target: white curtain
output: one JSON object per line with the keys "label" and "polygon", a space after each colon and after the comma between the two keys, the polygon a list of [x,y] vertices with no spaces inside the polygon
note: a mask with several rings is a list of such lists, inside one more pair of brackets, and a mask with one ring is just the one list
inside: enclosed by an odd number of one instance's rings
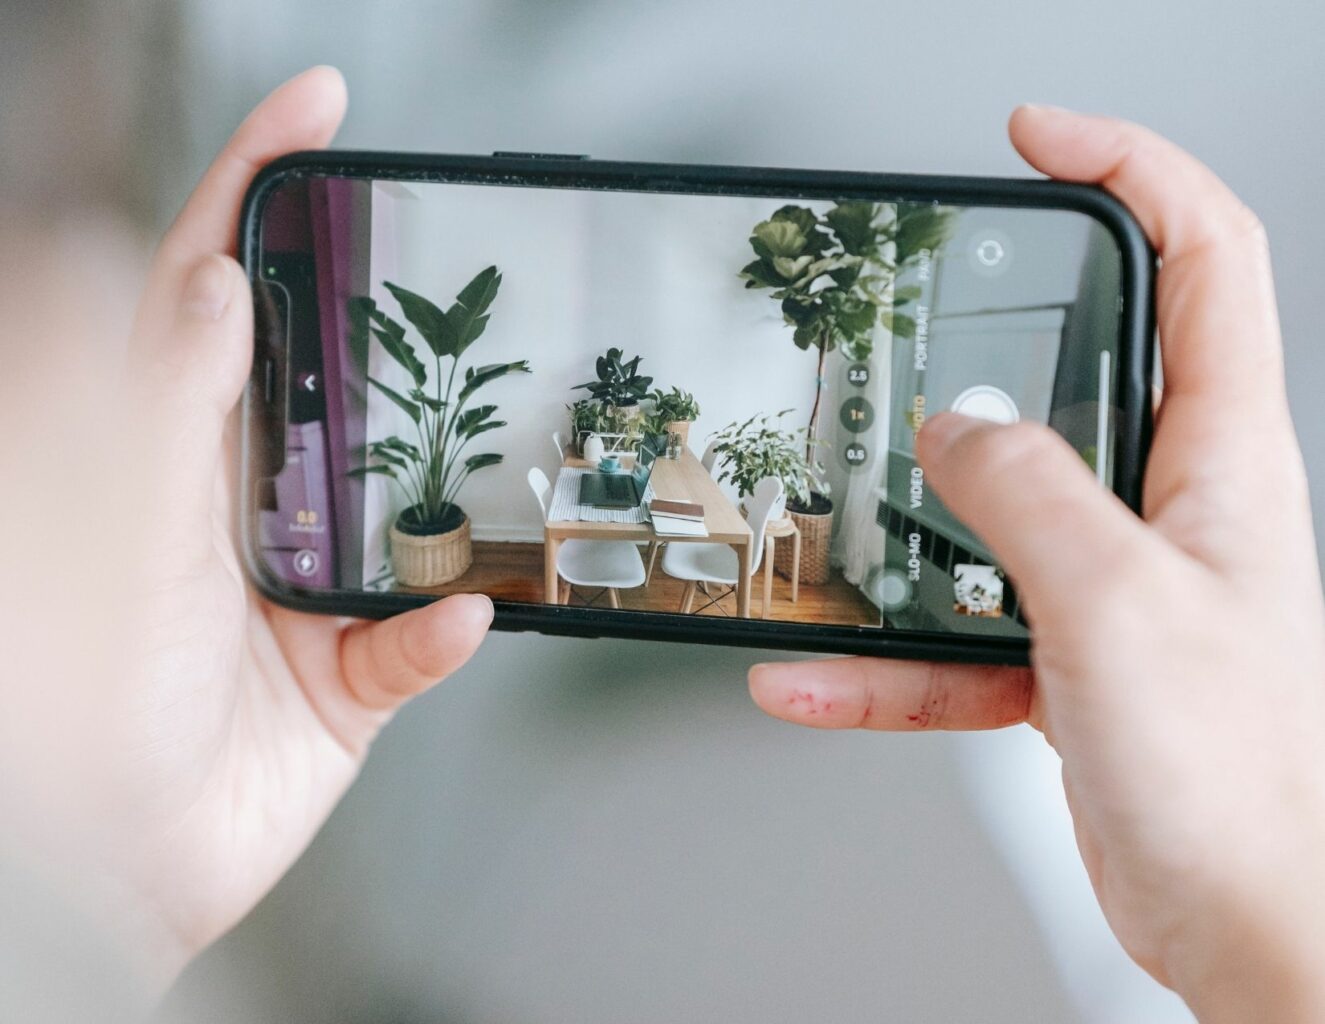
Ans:
{"label": "white curtain", "polygon": [[[388,533],[390,526],[405,504],[396,484],[384,476],[371,474],[365,478],[365,501],[362,577],[368,589],[387,589],[392,579],[388,548]],[[384,310],[393,311],[394,301],[381,282],[397,278],[398,219],[402,214],[397,208],[399,203],[417,199],[412,192],[397,182],[374,184],[372,192],[370,263],[372,274],[370,295]],[[371,387],[368,392],[366,437],[377,440],[396,429],[398,411]],[[391,380],[398,368],[377,343],[369,345],[369,375],[380,380]]]}

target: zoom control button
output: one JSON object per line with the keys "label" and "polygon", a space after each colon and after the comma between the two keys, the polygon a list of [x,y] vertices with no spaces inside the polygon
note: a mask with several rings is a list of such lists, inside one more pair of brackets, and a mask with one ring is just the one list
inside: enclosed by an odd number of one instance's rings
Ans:
{"label": "zoom control button", "polygon": [[866,432],[874,425],[875,413],[872,405],[866,398],[855,396],[845,400],[842,404],[839,411],[840,422],[845,429],[853,434],[861,434]]}

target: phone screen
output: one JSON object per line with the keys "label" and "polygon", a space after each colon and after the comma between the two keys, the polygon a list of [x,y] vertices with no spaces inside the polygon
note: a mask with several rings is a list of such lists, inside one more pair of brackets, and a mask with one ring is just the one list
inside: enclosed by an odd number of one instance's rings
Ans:
{"label": "phone screen", "polygon": [[1025,638],[1028,625],[1014,589],[980,538],[945,510],[915,460],[914,439],[926,418],[947,409],[1008,423],[1022,418],[1050,424],[1109,487],[1116,449],[1122,255],[1113,234],[1092,216],[1067,210],[722,194],[656,193],[292,175],[275,186],[260,214],[259,310],[279,323],[283,357],[266,368],[265,388],[282,398],[275,459],[252,488],[255,548],[268,571],[294,588],[317,591],[483,592],[498,600],[620,608],[623,612],[762,617],[781,622]]}

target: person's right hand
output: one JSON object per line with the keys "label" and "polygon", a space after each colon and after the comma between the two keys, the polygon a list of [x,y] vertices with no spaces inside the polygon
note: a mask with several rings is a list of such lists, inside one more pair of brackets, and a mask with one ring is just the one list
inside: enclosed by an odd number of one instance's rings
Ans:
{"label": "person's right hand", "polygon": [[1284,392],[1281,346],[1266,238],[1258,221],[1206,167],[1150,131],[1115,120],[1029,106],[1013,114],[1012,141],[1031,164],[1056,178],[1102,184],[1131,207],[1162,256],[1158,301],[1165,384],[1145,485],[1143,521],[1098,486],[1082,461],[1059,436],[1038,425],[995,426],[946,413],[927,422],[917,441],[926,476],[951,510],[983,537],[1014,579],[1033,625],[1032,670],[847,659],[755,666],[751,692],[762,709],[790,721],[828,728],[991,728],[1029,720],[1058,751],[1081,853],[1106,917],[1125,948],[1148,972],[1183,995],[1202,1020],[1325,1020],[1325,617],[1304,471]]}

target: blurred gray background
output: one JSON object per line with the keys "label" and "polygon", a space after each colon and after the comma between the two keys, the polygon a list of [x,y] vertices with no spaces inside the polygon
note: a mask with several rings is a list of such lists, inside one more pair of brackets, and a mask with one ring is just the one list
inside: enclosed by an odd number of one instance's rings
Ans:
{"label": "blurred gray background", "polygon": [[[968,1021],[1184,1021],[1186,1012],[1121,957],[1103,928],[1074,854],[1052,755],[1025,729],[985,737],[813,734],[761,718],[744,695],[744,671],[759,653],[498,634],[465,671],[405,712],[380,740],[360,781],[305,857],[259,911],[190,971],[170,1007],[197,1020],[273,1022]],[[69,182],[138,223],[160,227],[244,112],[278,81],[312,63],[335,63],[347,74],[353,99],[341,146],[467,152],[513,149],[583,152],[605,157],[947,173],[1024,174],[1003,133],[1007,112],[1030,99],[1144,120],[1207,160],[1263,217],[1274,245],[1292,400],[1314,486],[1318,535],[1325,516],[1325,421],[1316,408],[1325,368],[1317,327],[1325,201],[1321,188],[1324,7],[1277,0],[1248,4],[952,0],[937,6],[848,0],[628,4],[592,0],[381,0],[375,3],[71,3],[66,31],[135,106],[101,115],[94,99],[55,98],[101,139],[120,186]],[[12,108],[9,127],[41,124],[44,111]]]}

